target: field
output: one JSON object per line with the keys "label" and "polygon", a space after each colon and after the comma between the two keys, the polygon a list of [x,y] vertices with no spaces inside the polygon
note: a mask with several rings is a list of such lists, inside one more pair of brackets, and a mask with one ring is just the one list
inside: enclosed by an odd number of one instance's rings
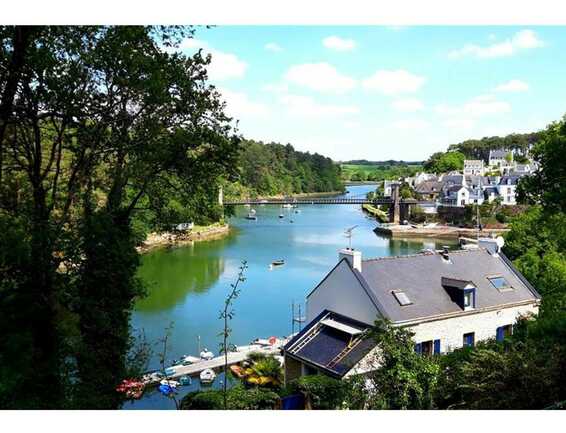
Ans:
{"label": "field", "polygon": [[422,170],[422,165],[416,164],[398,164],[394,165],[380,164],[341,164],[342,174],[342,179],[345,181],[376,181],[396,179],[400,177],[410,177]]}

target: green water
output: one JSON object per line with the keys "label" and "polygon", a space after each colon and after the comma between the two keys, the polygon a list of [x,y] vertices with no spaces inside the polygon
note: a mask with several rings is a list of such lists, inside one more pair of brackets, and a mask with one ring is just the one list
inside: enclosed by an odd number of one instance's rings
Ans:
{"label": "green water", "polygon": [[[301,303],[304,310],[304,298],[337,262],[338,250],[348,245],[343,229],[356,225],[352,242],[354,247],[362,252],[364,258],[408,254],[427,248],[438,248],[447,241],[421,240],[394,240],[374,235],[375,221],[366,217],[359,205],[306,205],[300,207],[300,213],[274,206],[256,206],[258,221],[249,221],[244,218],[248,210],[243,207],[236,209],[236,216],[231,219],[232,233],[222,240],[195,243],[186,247],[154,251],[143,256],[140,275],[148,286],[148,296],[137,303],[132,319],[132,328],[143,331],[150,341],[157,341],[170,323],[174,324],[168,358],[176,359],[185,354],[198,354],[198,335],[203,346],[217,354],[222,324],[218,317],[231,283],[235,280],[241,260],[248,260],[246,280],[241,286],[242,291],[234,306],[236,314],[231,324],[233,331],[231,340],[235,344],[246,344],[258,337],[281,336],[291,334],[291,302]],[[125,408],[169,408],[173,406],[165,399],[154,393],[133,404],[127,404]],[[370,185],[350,186],[348,197],[362,196],[375,187]],[[285,265],[271,270],[268,265],[275,259],[285,259]],[[159,367],[155,356],[151,363],[152,368]],[[281,212],[285,218],[278,218]]]}

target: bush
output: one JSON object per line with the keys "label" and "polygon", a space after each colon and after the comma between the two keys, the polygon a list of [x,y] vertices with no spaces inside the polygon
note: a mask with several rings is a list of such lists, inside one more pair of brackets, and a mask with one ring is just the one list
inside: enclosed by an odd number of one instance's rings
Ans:
{"label": "bush", "polygon": [[311,376],[304,376],[292,382],[289,386],[290,392],[294,393],[299,392],[303,393],[307,399],[311,401],[312,409],[328,409],[332,410],[340,408],[347,392],[347,384],[339,380],[323,375],[315,375]]}
{"label": "bush", "polygon": [[[247,389],[240,385],[231,388],[227,392],[227,399],[228,409],[233,410],[257,410],[274,409],[278,403],[280,397],[274,392],[259,388],[253,388]],[[200,391],[192,392],[186,395],[181,402],[181,409],[186,410],[219,410],[224,409],[223,402],[223,394],[222,390],[209,390],[205,391]]]}

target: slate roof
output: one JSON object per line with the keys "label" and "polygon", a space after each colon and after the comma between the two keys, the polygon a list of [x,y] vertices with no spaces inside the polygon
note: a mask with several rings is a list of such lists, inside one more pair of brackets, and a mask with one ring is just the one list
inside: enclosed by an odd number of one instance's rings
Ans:
{"label": "slate roof", "polygon": [[491,150],[489,154],[489,158],[505,158],[509,151],[501,149],[497,149],[499,150]]}
{"label": "slate roof", "polygon": [[443,182],[435,181],[425,181],[420,183],[415,187],[415,191],[420,194],[429,194],[436,193],[440,192],[443,186]]}
{"label": "slate roof", "polygon": [[[286,344],[284,348],[286,354],[309,364],[326,372],[335,377],[342,377],[364,357],[375,345],[374,339],[368,336],[367,332],[372,326],[327,310],[325,310],[309,323],[305,328]],[[361,338],[344,353],[342,353],[351,343],[356,337],[333,327],[327,326],[322,323],[326,318],[362,331]],[[342,352],[341,356],[334,364],[333,362]]]}
{"label": "slate roof", "polygon": [[501,177],[499,184],[500,185],[517,185],[519,180],[521,176],[516,175],[512,175],[510,176],[505,176]]}
{"label": "slate roof", "polygon": [[[460,306],[451,299],[446,289],[442,285],[442,277],[474,282],[476,289],[476,310],[527,301],[535,301],[541,298],[537,292],[511,264],[509,260],[501,253],[496,257],[483,248],[474,250],[449,251],[450,263],[446,262],[439,253],[424,253],[411,256],[393,257],[366,260],[362,261],[362,273],[354,269],[354,272],[361,275],[366,290],[383,315],[394,322],[401,322],[463,312]],[[513,290],[501,291],[495,288],[487,278],[491,276],[503,276],[513,288]],[[413,303],[402,307],[392,294],[393,290],[403,290]]]}

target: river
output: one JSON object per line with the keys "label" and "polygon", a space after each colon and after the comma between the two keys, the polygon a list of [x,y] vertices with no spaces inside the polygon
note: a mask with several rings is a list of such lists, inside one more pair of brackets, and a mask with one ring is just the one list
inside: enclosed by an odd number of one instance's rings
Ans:
{"label": "river", "polygon": [[[143,331],[148,341],[155,342],[162,338],[168,325],[173,324],[167,359],[177,359],[184,354],[198,354],[198,335],[202,346],[218,354],[222,323],[218,316],[231,285],[235,280],[242,260],[246,260],[248,265],[240,294],[234,304],[235,316],[231,323],[232,333],[231,342],[238,345],[246,344],[257,337],[282,336],[291,334],[291,303],[301,304],[304,312],[304,298],[337,262],[338,250],[349,244],[343,232],[346,228],[357,225],[353,231],[352,246],[362,252],[364,258],[408,254],[427,248],[437,248],[447,241],[421,240],[393,240],[377,236],[373,231],[377,222],[365,216],[359,205],[302,205],[299,213],[276,206],[257,206],[257,221],[246,220],[247,208],[238,206],[235,216],[230,219],[232,233],[224,239],[197,243],[181,248],[157,250],[143,255],[140,275],[148,287],[148,296],[137,302],[131,321],[134,329]],[[159,409],[174,408],[174,403],[154,392],[144,396],[141,400],[125,404],[124,409]],[[348,186],[347,198],[361,197],[376,187],[372,185]],[[269,266],[274,259],[284,259],[286,265],[270,270]],[[198,388],[197,379],[194,384],[183,389],[183,393]],[[153,356],[150,368],[158,368],[157,356]],[[214,385],[218,386],[221,380],[220,375]],[[281,212],[285,218],[278,218]]]}

